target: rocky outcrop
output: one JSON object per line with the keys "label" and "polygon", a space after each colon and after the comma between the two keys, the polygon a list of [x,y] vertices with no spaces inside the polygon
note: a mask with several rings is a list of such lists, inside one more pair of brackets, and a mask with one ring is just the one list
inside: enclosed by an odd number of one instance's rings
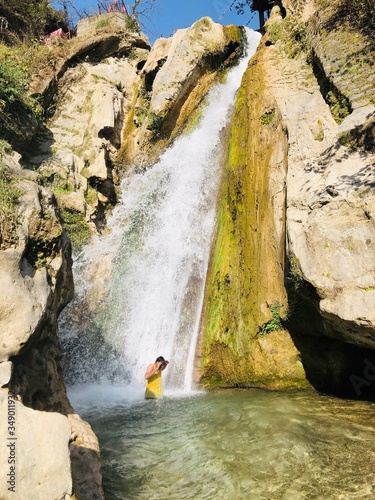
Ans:
{"label": "rocky outcrop", "polygon": [[63,220],[75,248],[79,248],[89,239],[91,234],[103,231],[106,221],[106,214],[116,202],[116,187],[119,181],[118,172],[114,165],[116,154],[122,140],[122,130],[132,107],[136,90],[140,79],[138,73],[147,58],[150,48],[146,37],[115,27],[109,26],[92,31],[89,35],[79,37],[68,43],[50,66],[35,76],[32,85],[32,92],[43,96],[45,105],[50,105],[53,99],[52,114],[37,138],[37,145],[25,160],[28,166],[38,170],[41,182],[55,193]]}
{"label": "rocky outcrop", "polygon": [[[82,481],[82,470],[92,469],[94,478],[85,488],[91,492],[80,498],[102,498],[99,450],[96,438],[88,424],[77,421],[67,397],[61,363],[62,352],[57,330],[57,315],[72,297],[73,289],[71,250],[70,242],[56,215],[56,202],[52,192],[36,183],[37,175],[20,167],[19,155],[2,154],[1,169],[2,210],[16,210],[16,215],[10,228],[1,219],[1,239],[0,262],[2,285],[0,291],[0,324],[1,338],[0,361],[0,409],[2,421],[8,425],[2,425],[1,473],[5,475],[1,482],[0,498],[70,498],[78,489],[72,482],[71,463],[75,465],[73,477],[75,483]],[[14,453],[15,469],[11,469]],[[15,438],[13,449],[8,446]],[[8,235],[16,230],[17,234],[12,237]],[[14,194],[11,198],[5,190]],[[6,481],[12,476],[12,484]],[[77,454],[78,444],[81,451]]]}
{"label": "rocky outcrop", "polygon": [[61,351],[56,331],[58,313],[71,298],[73,293],[73,282],[71,268],[70,244],[56,216],[52,193],[35,183],[35,175],[22,170],[3,157],[3,163],[10,165],[9,175],[18,177],[17,185],[20,191],[20,199],[17,241],[8,247],[3,244],[0,254],[0,265],[2,277],[0,327],[2,334],[0,362],[12,361],[13,367],[11,385],[25,404],[38,409],[64,411],[70,407],[66,397],[64,384],[61,375]]}
{"label": "rocky outcrop", "polygon": [[231,26],[223,27],[206,17],[196,22],[188,29],[179,30],[169,39],[161,38],[155,42],[142,71],[142,78],[134,111],[134,122],[126,126],[124,141],[121,149],[123,161],[128,164],[134,162],[141,167],[146,166],[157,159],[163,149],[192,122],[200,111],[200,106],[213,83],[225,70],[237,61],[243,50],[243,32],[239,27]]}
{"label": "rocky outcrop", "polygon": [[[117,188],[121,174],[134,161],[140,166],[147,164],[180,132],[183,124],[190,120],[209,89],[214,79],[236,60],[242,49],[242,37],[240,28],[219,26],[206,17],[191,28],[178,31],[172,38],[158,40],[150,54],[147,41],[143,36],[110,26],[97,29],[68,43],[51,65],[33,78],[32,91],[34,95],[42,94],[45,105],[51,105],[53,112],[38,138],[38,143],[26,160],[28,166],[38,169],[42,184],[51,188],[56,195],[74,247],[81,246],[92,232],[101,232],[106,226],[106,213],[116,204]],[[73,216],[76,222],[70,231],[68,225]]]}
{"label": "rocky outcrop", "polygon": [[[296,5],[286,1],[284,17],[276,7],[266,26],[266,34],[256,57],[250,64],[237,104],[237,112],[242,118],[235,117],[220,210],[218,234],[207,293],[208,301],[203,327],[202,352],[204,359],[203,377],[217,383],[214,377],[219,374],[219,385],[232,384],[219,364],[223,361],[240,374],[240,383],[247,385],[267,385],[275,373],[272,362],[260,378],[257,372],[264,354],[255,356],[257,342],[262,338],[271,340],[270,331],[278,338],[273,344],[275,351],[287,328],[298,350],[308,379],[317,389],[358,397],[374,398],[374,387],[364,376],[365,361],[373,359],[374,337],[374,283],[372,242],[374,237],[373,212],[373,133],[374,107],[371,100],[374,85],[367,31],[359,27],[349,13],[339,25],[337,14],[343,5],[338,2],[318,11],[310,1]],[[240,360],[245,356],[250,360],[243,370]],[[353,88],[353,80],[345,76],[358,74]],[[285,354],[283,363],[288,363],[291,355]],[[215,356],[218,348],[225,356]],[[284,262],[284,227],[286,241]]]}
{"label": "rocky outcrop", "polygon": [[[297,113],[291,113],[290,104],[278,94],[283,116],[289,132],[288,188],[287,211],[288,252],[295,300],[301,309],[305,309],[309,325],[294,319],[291,328],[303,355],[310,378],[318,388],[359,397],[374,397],[374,390],[368,383],[359,390],[352,377],[363,373],[365,358],[373,358],[375,327],[374,307],[375,303],[372,241],[374,237],[373,213],[374,209],[374,198],[371,187],[374,183],[372,172],[375,160],[370,140],[352,140],[361,128],[371,136],[372,121],[375,115],[375,107],[371,102],[375,82],[371,64],[375,60],[369,54],[369,41],[364,30],[357,29],[353,19],[345,17],[339,22],[332,8],[321,9],[310,18],[308,44],[314,54],[313,69],[320,85],[321,97],[330,104],[332,116],[342,124],[337,124],[324,114],[324,102],[319,106],[320,118],[315,114],[315,124],[322,124],[322,133],[305,133],[301,139],[301,128],[305,122],[313,130],[312,113],[302,113],[302,105]],[[327,87],[349,114],[345,119],[337,113],[337,101],[333,105],[327,97]],[[303,340],[306,334],[323,339],[321,341]],[[299,130],[291,130],[291,122],[299,126]],[[293,102],[302,102],[302,98],[294,97]],[[337,62],[338,45],[342,48]],[[332,343],[327,337],[335,339]]]}
{"label": "rocky outcrop", "polygon": [[141,34],[130,32],[127,30],[109,26],[101,28],[99,26],[90,36],[84,35],[74,38],[58,51],[58,55],[52,58],[52,61],[33,76],[30,89],[31,94],[43,96],[44,102],[46,109],[56,97],[59,81],[70,67],[77,65],[84,61],[90,61],[94,63],[101,61],[107,57],[115,56],[118,57],[127,57],[129,56],[133,59],[138,59],[138,62],[146,59],[150,46],[146,37]]}

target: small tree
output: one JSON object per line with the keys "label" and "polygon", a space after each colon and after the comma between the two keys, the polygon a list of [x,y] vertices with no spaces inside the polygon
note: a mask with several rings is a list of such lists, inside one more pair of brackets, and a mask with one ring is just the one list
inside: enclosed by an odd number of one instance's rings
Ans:
{"label": "small tree", "polygon": [[157,0],[135,0],[130,6],[130,10],[129,14],[134,18],[141,27],[144,27],[143,19],[151,20],[152,15],[156,10]]}

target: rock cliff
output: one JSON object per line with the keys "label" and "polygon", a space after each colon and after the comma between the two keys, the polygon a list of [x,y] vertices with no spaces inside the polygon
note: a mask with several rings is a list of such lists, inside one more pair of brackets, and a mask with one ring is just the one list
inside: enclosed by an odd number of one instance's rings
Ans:
{"label": "rock cliff", "polygon": [[203,379],[219,385],[253,385],[277,387],[304,383],[298,354],[290,339],[298,349],[308,380],[318,389],[354,397],[374,398],[374,387],[364,373],[373,359],[374,317],[373,215],[374,115],[373,27],[365,12],[354,11],[348,2],[300,2],[296,4],[285,1],[282,8],[275,7],[266,25],[266,33],[257,54],[250,64],[238,97],[219,211],[218,232],[207,289],[207,297],[202,336]]}

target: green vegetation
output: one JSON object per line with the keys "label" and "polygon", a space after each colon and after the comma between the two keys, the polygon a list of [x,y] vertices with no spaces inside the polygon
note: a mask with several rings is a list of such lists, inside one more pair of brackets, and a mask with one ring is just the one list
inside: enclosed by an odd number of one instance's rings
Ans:
{"label": "green vegetation", "polygon": [[24,60],[20,51],[13,50],[0,44],[0,117],[6,125],[11,123],[11,114],[22,111],[32,114],[39,119],[43,114],[43,109],[37,99],[30,97],[28,93],[28,88],[30,76],[27,66],[27,62]]}
{"label": "green vegetation", "polygon": [[260,118],[262,125],[269,125],[273,120],[275,116],[275,110],[272,110],[272,111],[264,113]]}
{"label": "green vegetation", "polygon": [[130,15],[132,16],[126,16],[125,19],[125,26],[126,30],[128,30],[132,32],[140,33],[141,30],[139,21],[138,21],[136,16],[134,15]]}
{"label": "green vegetation", "polygon": [[151,131],[157,132],[161,130],[164,118],[164,115],[161,113],[149,112],[148,115],[149,122],[148,129],[153,130]]}
{"label": "green vegetation", "polygon": [[3,36],[11,42],[15,42],[20,38],[27,38],[29,42],[31,38],[41,37],[61,27],[67,30],[67,16],[64,10],[58,11],[51,7],[50,0],[0,0],[0,16],[5,18],[8,23],[8,32]]}
{"label": "green vegetation", "polygon": [[276,42],[282,38],[283,31],[281,22],[276,21],[274,22],[268,26],[267,31],[270,41],[273,45],[277,43]]}
{"label": "green vegetation", "polygon": [[318,119],[317,122],[317,130],[314,135],[314,139],[319,142],[322,142],[324,139],[324,130],[323,126],[322,121]]}
{"label": "green vegetation", "polygon": [[22,190],[17,185],[18,179],[14,177],[8,169],[0,162],[0,248],[3,249],[8,247],[16,243],[18,239],[17,234],[17,229],[19,222],[18,208]]}
{"label": "green vegetation", "polygon": [[4,140],[0,139],[0,161],[5,153],[6,153],[10,154],[12,151],[12,149],[8,142]]}
{"label": "green vegetation", "polygon": [[55,195],[58,199],[62,195],[73,191],[73,187],[67,179],[56,173],[45,172],[47,173],[43,172],[39,174],[39,179],[40,184],[44,186],[49,188]]}
{"label": "green vegetation", "polygon": [[77,251],[81,250],[83,246],[89,242],[91,238],[91,232],[88,224],[85,219],[83,214],[80,212],[72,210],[60,210],[59,213],[64,227],[72,243],[73,249]]}
{"label": "green vegetation", "polygon": [[147,128],[153,132],[157,132],[161,130],[163,124],[164,118],[164,114],[160,113],[156,113],[149,110],[151,97],[151,92],[148,92],[143,85],[139,90],[139,95],[136,109],[135,110],[137,118],[138,124],[142,125],[147,118],[148,120],[148,124]]}
{"label": "green vegetation", "polygon": [[110,18],[106,17],[99,17],[96,23],[95,28],[98,30],[108,27],[111,23],[110,22]]}
{"label": "green vegetation", "polygon": [[89,185],[88,184],[86,195],[85,193],[85,198],[88,205],[94,205],[96,202],[98,198],[98,193],[96,189]]}
{"label": "green vegetation", "polygon": [[351,113],[351,108],[349,100],[338,90],[333,88],[327,93],[326,98],[327,104],[329,105],[333,117],[339,125],[344,119],[347,116]]}
{"label": "green vegetation", "polygon": [[292,284],[293,287],[295,291],[298,291],[303,285],[305,281],[302,274],[299,264],[297,260],[294,256],[290,256],[289,261],[289,272],[287,277],[287,281]]}
{"label": "green vegetation", "polygon": [[[59,209],[58,213],[62,224],[66,231],[71,241],[74,250],[79,251],[82,247],[90,241],[91,233],[89,226],[82,213],[74,210],[66,209]],[[74,191],[74,188],[69,180],[56,173],[48,173],[39,175],[39,182],[44,186],[48,187],[55,194],[59,206],[60,202],[60,198],[64,195]],[[86,201],[89,203],[94,201],[97,197],[97,193],[95,189],[89,186],[86,196]]]}
{"label": "green vegetation", "polygon": [[277,301],[272,304],[267,304],[267,306],[270,311],[272,315],[272,319],[264,324],[260,328],[259,334],[262,338],[268,333],[276,331],[283,329],[282,320],[281,315],[280,317],[281,309],[285,306]]}
{"label": "green vegetation", "polygon": [[275,21],[267,26],[267,33],[269,41],[273,44],[280,40],[287,53],[289,58],[294,58],[306,48],[306,25],[299,17],[289,15],[281,21]]}

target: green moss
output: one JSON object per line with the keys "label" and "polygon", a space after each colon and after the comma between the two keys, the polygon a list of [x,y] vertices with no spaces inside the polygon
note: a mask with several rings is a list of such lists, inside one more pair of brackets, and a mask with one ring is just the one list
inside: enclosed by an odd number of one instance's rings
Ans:
{"label": "green moss", "polygon": [[85,194],[85,198],[88,205],[94,205],[96,202],[98,198],[98,193],[96,189],[89,185]]}
{"label": "green moss", "polygon": [[[207,280],[202,322],[201,354],[204,361],[201,371],[203,384],[211,386],[229,387],[243,387],[256,386],[269,387],[294,386],[305,379],[301,365],[296,367],[296,349],[282,324],[282,304],[286,304],[283,265],[283,236],[275,228],[273,214],[269,207],[271,198],[269,177],[274,155],[280,156],[280,142],[287,150],[287,143],[274,102],[269,99],[266,89],[265,74],[259,60],[261,56],[258,52],[244,76],[237,97],[234,113],[226,163],[223,175],[217,214],[217,231]],[[279,353],[280,359],[271,359],[264,348],[263,342],[272,343],[273,351]],[[272,110],[264,119],[273,127],[262,126],[262,118],[265,109]],[[259,336],[262,326],[266,337]]]}
{"label": "green moss", "polygon": [[184,130],[184,134],[187,135],[189,134],[198,127],[201,118],[203,113],[204,107],[204,105],[201,105],[195,109],[193,115],[190,120],[188,124]]}
{"label": "green moss", "polygon": [[269,40],[273,45],[280,41],[284,50],[287,52],[288,57],[295,58],[302,51],[306,49],[306,26],[299,16],[289,15],[281,21],[276,21],[266,26],[266,30]]}
{"label": "green moss", "polygon": [[228,26],[223,26],[224,32],[225,35],[228,40],[234,41],[239,43],[243,43],[244,39],[244,32],[242,28],[238,26],[234,25],[226,25]]}
{"label": "green moss", "polygon": [[274,23],[268,25],[267,29],[267,33],[272,44],[276,44],[276,42],[282,38],[282,35],[283,31],[281,22],[272,22]]}

